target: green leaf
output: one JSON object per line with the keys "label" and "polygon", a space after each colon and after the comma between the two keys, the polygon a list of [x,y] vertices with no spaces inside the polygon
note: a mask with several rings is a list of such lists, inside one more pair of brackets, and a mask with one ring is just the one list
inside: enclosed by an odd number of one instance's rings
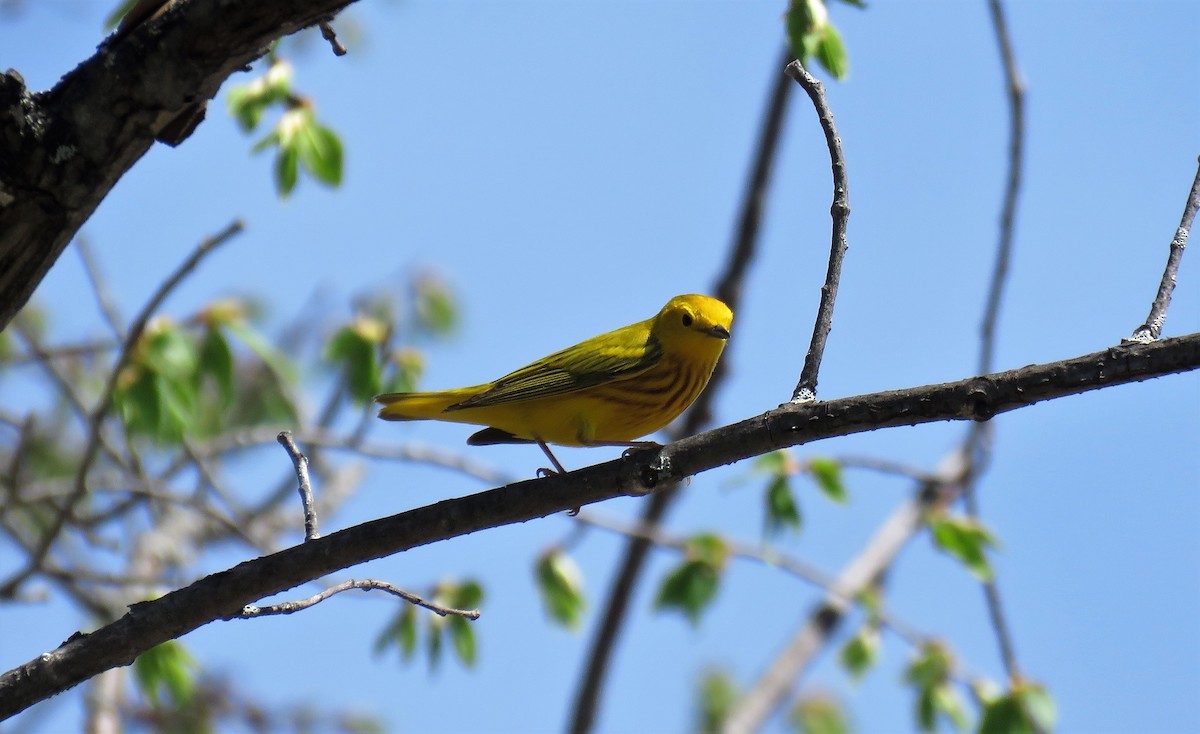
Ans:
{"label": "green leaf", "polygon": [[837,80],[845,80],[849,72],[849,63],[847,53],[840,35],[832,24],[827,24],[819,38],[815,51],[816,58],[827,71]]}
{"label": "green leaf", "polygon": [[932,687],[949,679],[950,672],[953,668],[953,660],[948,650],[941,643],[927,643],[921,647],[905,672],[905,681],[919,687]]}
{"label": "green leaf", "polygon": [[135,359],[152,371],[173,378],[190,377],[195,371],[198,361],[198,349],[193,339],[174,323],[166,319],[156,319],[147,329],[137,348],[138,353]]}
{"label": "green leaf", "polygon": [[286,199],[295,188],[298,178],[298,154],[293,147],[285,147],[281,145],[275,159],[274,174],[277,191],[281,199]]}
{"label": "green leaf", "polygon": [[206,329],[199,348],[196,388],[204,377],[209,377],[217,387],[221,401],[224,405],[233,399],[234,391],[234,357],[227,338],[222,330],[214,326]]}
{"label": "green leaf", "polygon": [[300,162],[308,173],[322,183],[332,186],[341,184],[343,168],[343,146],[337,134],[327,127],[319,124],[310,118],[307,124],[299,128],[295,140],[295,148]]}
{"label": "green leaf", "polygon": [[157,645],[136,658],[133,664],[134,677],[143,695],[149,703],[157,707],[163,703],[163,693],[177,707],[187,703],[192,699],[195,689],[193,673],[197,666],[184,647],[176,641],[172,640]]}
{"label": "green leaf", "polygon": [[1016,698],[1010,695],[1005,695],[985,705],[979,727],[979,734],[1034,734],[1034,730]]}
{"label": "green leaf", "polygon": [[793,473],[792,469],[794,464],[790,451],[785,448],[758,456],[753,462],[753,467],[755,472],[768,474],[774,476],[786,476]]}
{"label": "green leaf", "polygon": [[788,39],[793,55],[804,64],[813,56],[820,38],[820,32],[827,23],[828,14],[822,0],[790,0],[786,18],[786,24]]}
{"label": "green leaf", "polygon": [[766,530],[768,535],[774,535],[786,528],[798,533],[803,525],[800,510],[792,491],[788,476],[782,475],[775,477],[768,486],[765,497],[766,501]]}
{"label": "green leaf", "polygon": [[690,538],[687,543],[686,552],[688,557],[694,559],[702,561],[711,565],[718,571],[723,570],[729,555],[728,544],[719,536],[712,533],[700,533]]}
{"label": "green leaf", "polygon": [[415,390],[424,368],[424,361],[420,351],[404,348],[393,350],[390,360],[393,369],[384,384],[382,392],[410,392]]}
{"label": "green leaf", "polygon": [[994,576],[985,552],[986,548],[995,546],[995,539],[991,532],[978,521],[972,518],[938,515],[930,518],[929,522],[935,544],[940,548],[963,563],[976,578],[983,582],[990,581]]}
{"label": "green leaf", "polygon": [[105,19],[103,23],[103,27],[105,31],[109,31],[115,28],[138,0],[122,0],[117,6]]}
{"label": "green leaf", "polygon": [[472,580],[461,583],[454,587],[449,596],[449,605],[461,609],[471,609],[479,607],[482,604],[484,596],[483,587],[478,583]]}
{"label": "green leaf", "polygon": [[244,323],[238,322],[230,322],[225,324],[226,329],[243,344],[247,347],[279,378],[282,383],[286,383],[294,381],[296,374],[295,368],[287,357],[256,331]]}
{"label": "green leaf", "polygon": [[380,655],[391,646],[398,646],[403,660],[410,660],[415,653],[417,641],[417,608],[410,604],[405,604],[388,625],[384,627],[374,641],[373,649],[374,655]]}
{"label": "green leaf", "polygon": [[807,470],[816,482],[818,487],[827,498],[842,505],[848,501],[848,495],[842,480],[841,465],[835,460],[824,458],[813,458],[808,462]]}
{"label": "green leaf", "polygon": [[655,603],[656,609],[675,609],[685,614],[693,625],[698,623],[700,615],[704,609],[715,597],[719,585],[720,573],[712,564],[701,560],[690,560],[684,562],[667,576],[660,588]]}
{"label": "green leaf", "polygon": [[469,620],[459,616],[449,617],[448,629],[456,655],[463,664],[468,667],[473,667],[477,660],[477,644],[474,630]]}
{"label": "green leaf", "polygon": [[438,616],[430,614],[427,618],[427,636],[426,641],[429,664],[431,670],[436,670],[440,662],[442,653],[443,643],[443,635],[445,628],[444,620]]}
{"label": "green leaf", "polygon": [[536,566],[536,582],[546,614],[553,620],[570,629],[577,629],[582,619],[582,614],[586,604],[583,591],[582,574],[572,558],[558,549],[541,555]]}
{"label": "green leaf", "polygon": [[937,710],[932,686],[918,689],[918,695],[915,714],[919,729],[924,732],[936,732]]}
{"label": "green leaf", "polygon": [[1023,703],[1027,714],[1038,730],[1048,732],[1053,730],[1057,722],[1057,711],[1055,702],[1046,689],[1039,684],[1025,683],[1018,687],[1016,693]]}
{"label": "green leaf", "polygon": [[427,275],[415,281],[415,308],[418,328],[430,336],[442,336],[452,331],[457,324],[458,319],[457,308],[453,294],[445,282],[437,277]]}
{"label": "green leaf", "polygon": [[124,423],[127,432],[132,435],[143,435],[156,433],[161,421],[160,417],[161,409],[158,390],[155,385],[155,375],[138,366],[130,365],[123,369],[116,388],[113,393],[114,407]]}
{"label": "green leaf", "polygon": [[326,348],[326,358],[341,365],[352,398],[361,403],[369,403],[374,396],[382,392],[382,371],[378,360],[379,346],[386,335],[386,326],[371,317],[359,317],[335,333]]}
{"label": "green leaf", "polygon": [[996,698],[985,704],[979,730],[981,734],[1031,734],[1052,731],[1055,725],[1057,716],[1054,701],[1041,685],[1028,683],[1020,683],[1007,694]]}
{"label": "green leaf", "polygon": [[407,604],[399,616],[396,634],[396,638],[404,658],[410,660],[415,653],[417,641],[417,607]]}
{"label": "green leaf", "polygon": [[805,734],[849,734],[849,724],[842,708],[836,700],[819,696],[809,696],[798,701],[789,714],[789,722],[796,730]]}
{"label": "green leaf", "polygon": [[855,636],[848,640],[841,650],[840,659],[843,666],[855,681],[860,679],[877,663],[881,639],[879,628],[873,625],[864,625]]}
{"label": "green leaf", "polygon": [[705,673],[700,682],[698,694],[698,722],[694,730],[704,732],[715,732],[720,730],[738,697],[737,688],[728,674],[719,670],[710,670]]}
{"label": "green leaf", "polygon": [[935,731],[939,715],[946,715],[956,727],[963,728],[967,724],[961,701],[951,684],[950,675],[954,665],[950,652],[944,645],[937,643],[925,643],[905,672],[905,680],[917,689],[917,696],[915,716],[919,727],[924,731]]}
{"label": "green leaf", "polygon": [[163,442],[173,442],[190,433],[197,416],[197,394],[191,380],[182,380],[174,379],[163,374],[155,374],[153,380],[160,407],[159,422],[152,437]]}
{"label": "green leaf", "polygon": [[963,702],[954,686],[948,682],[943,682],[933,687],[932,692],[933,703],[935,710],[946,716],[957,730],[963,731],[968,728],[968,722]]}

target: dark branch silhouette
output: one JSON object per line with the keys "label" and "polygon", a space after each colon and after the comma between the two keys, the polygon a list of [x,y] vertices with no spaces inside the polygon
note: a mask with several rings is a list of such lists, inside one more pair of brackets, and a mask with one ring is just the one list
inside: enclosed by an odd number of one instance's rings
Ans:
{"label": "dark branch silhouette", "polygon": [[219,572],[154,600],[135,604],[123,617],[91,633],[77,633],[60,646],[0,676],[0,718],[6,718],[115,666],[125,665],[153,647],[213,621],[239,618],[248,604],[350,566],[488,528],[522,522],[619,496],[644,494],[688,476],[771,451],[853,433],[946,420],[986,420],[1002,413],[1059,397],[1200,368],[1200,333],[1143,344],[1127,344],[1072,359],[929,386],[890,391],[816,403],[787,404],[740,422],[574,472],[520,482],[358,525]]}

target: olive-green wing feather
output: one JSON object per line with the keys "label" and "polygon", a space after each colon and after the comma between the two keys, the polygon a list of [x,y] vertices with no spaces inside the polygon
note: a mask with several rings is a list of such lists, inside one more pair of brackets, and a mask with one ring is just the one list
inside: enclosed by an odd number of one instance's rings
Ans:
{"label": "olive-green wing feather", "polygon": [[446,411],[495,405],[567,394],[616,380],[626,379],[642,372],[657,364],[662,358],[662,345],[651,335],[648,322],[641,322],[595,337],[553,354],[497,380],[490,388],[450,407]]}

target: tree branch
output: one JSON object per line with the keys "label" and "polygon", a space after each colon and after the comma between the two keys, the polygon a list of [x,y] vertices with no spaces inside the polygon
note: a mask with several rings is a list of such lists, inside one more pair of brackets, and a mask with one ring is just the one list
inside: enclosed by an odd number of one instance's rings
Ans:
{"label": "tree branch", "polygon": [[0,128],[0,330],[7,326],[75,234],[115,184],[148,151],[159,132],[183,110],[214,97],[224,80],[262,55],[273,41],[331,17],[354,0],[193,0],[175,3],[158,17],[136,26],[124,38],[109,37],[93,56],[66,74],[53,90],[31,93],[15,70],[0,76],[0,117],[9,122]]}
{"label": "tree branch", "polygon": [[1145,323],[1134,331],[1129,340],[1138,342],[1153,341],[1159,337],[1176,282],[1176,276],[1192,225],[1200,206],[1200,167],[1192,184],[1179,227],[1170,244],[1169,255],[1159,287]]}
{"label": "tree branch", "polygon": [[940,384],[815,403],[786,404],[755,417],[653,449],[568,473],[520,482],[361,524],[216,573],[157,599],[133,605],[124,617],[89,634],[78,633],[58,647],[0,676],[0,720],[110,668],[127,664],[148,649],[216,620],[238,618],[246,605],[349,566],[488,528],[525,521],[618,496],[643,494],[687,476],[777,449],[870,430],[948,420],[982,420],[1041,401],[1200,368],[1200,333],[1143,344],[1123,345],[1068,360]]}
{"label": "tree branch", "polygon": [[453,615],[472,620],[478,619],[481,615],[479,609],[467,610],[443,606],[427,600],[416,594],[406,591],[386,582],[370,579],[364,580],[350,580],[329,588],[307,599],[264,606],[246,605],[240,616],[244,618],[252,618],[272,615],[291,614],[313,606],[339,593],[353,589],[368,591],[373,590],[381,590],[394,595],[416,606],[422,607],[443,617]]}
{"label": "tree branch", "polygon": [[293,462],[298,482],[298,490],[303,507],[305,531],[305,540],[310,541],[319,537],[317,526],[318,522],[309,475],[308,466],[309,462],[307,457],[301,453],[289,431],[283,431],[277,434],[277,440],[284,448]]}
{"label": "tree branch", "polygon": [[846,234],[850,209],[845,159],[840,138],[824,93],[824,86],[805,69],[799,61],[792,61],[786,68],[786,72],[801,86],[811,99],[826,139],[832,169],[833,189],[833,200],[830,211],[832,219],[831,246],[825,282],[821,289],[821,296],[813,332],[799,381],[792,395],[792,401],[815,400],[820,365],[831,328],[843,260],[848,246]]}

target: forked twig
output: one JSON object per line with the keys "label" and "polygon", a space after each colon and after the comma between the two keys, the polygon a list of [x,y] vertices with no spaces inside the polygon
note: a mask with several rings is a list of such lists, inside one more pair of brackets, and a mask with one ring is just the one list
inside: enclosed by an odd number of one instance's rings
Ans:
{"label": "forked twig", "polygon": [[306,599],[264,606],[246,605],[239,616],[243,618],[249,618],[293,613],[313,606],[339,593],[353,589],[368,590],[381,590],[399,597],[412,604],[429,610],[441,616],[457,616],[472,620],[478,619],[481,615],[479,609],[465,610],[442,606],[383,581],[367,579],[367,580],[350,580],[334,586]]}

